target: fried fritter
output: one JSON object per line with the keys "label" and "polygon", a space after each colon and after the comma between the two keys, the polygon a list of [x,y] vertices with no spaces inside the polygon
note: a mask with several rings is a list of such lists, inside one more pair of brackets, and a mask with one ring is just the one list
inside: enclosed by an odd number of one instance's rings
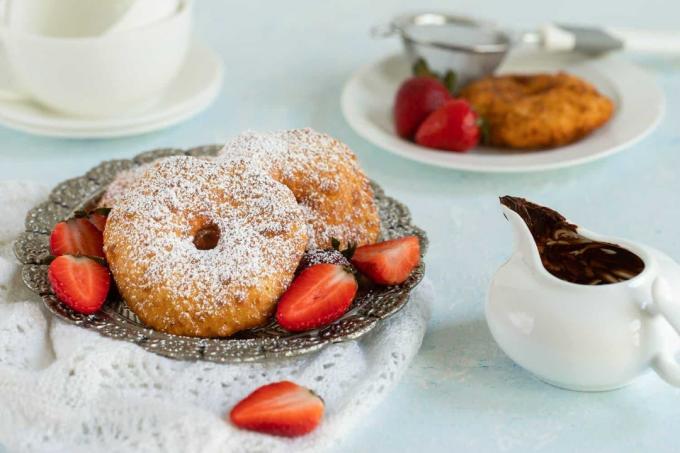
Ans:
{"label": "fried fritter", "polygon": [[528,150],[557,147],[571,143],[582,138],[606,123],[612,115],[614,108],[612,101],[597,91],[592,85],[577,77],[566,73],[553,74],[489,76],[470,83],[460,92],[460,97],[467,99],[473,106],[479,115],[486,120],[489,128],[488,145]]}

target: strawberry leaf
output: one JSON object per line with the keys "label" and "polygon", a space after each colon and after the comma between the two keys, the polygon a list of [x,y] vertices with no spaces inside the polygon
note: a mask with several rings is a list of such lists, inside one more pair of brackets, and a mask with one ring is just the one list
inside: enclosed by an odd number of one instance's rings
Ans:
{"label": "strawberry leaf", "polygon": [[357,243],[353,242],[349,242],[351,243],[348,243],[348,247],[343,251],[341,251],[342,255],[349,260],[351,260],[355,252],[357,247]]}
{"label": "strawberry leaf", "polygon": [[479,128],[480,132],[480,140],[482,144],[488,144],[490,139],[490,125],[488,121],[484,118],[480,116],[477,119],[476,123]]}
{"label": "strawberry leaf", "polygon": [[455,94],[455,91],[457,79],[457,74],[452,70],[448,70],[444,76],[442,80],[443,83],[450,93],[453,95]]}
{"label": "strawberry leaf", "polygon": [[338,239],[333,237],[331,240],[331,244],[333,249],[341,253],[347,260],[351,260],[351,259],[355,252],[357,247],[357,244],[353,242],[349,242],[347,248],[341,251],[341,243]]}
{"label": "strawberry leaf", "polygon": [[104,216],[108,216],[111,210],[111,208],[105,207],[98,207],[91,211],[90,210],[90,214],[100,214]]}
{"label": "strawberry leaf", "polygon": [[452,70],[447,70],[445,74],[443,75],[431,69],[425,59],[420,58],[413,64],[412,69],[413,75],[417,77],[431,77],[440,81],[452,95],[455,93],[457,78],[457,74]]}
{"label": "strawberry leaf", "polygon": [[101,265],[108,268],[108,264],[105,258],[94,256],[88,256],[84,255],[82,256],[92,260]]}
{"label": "strawberry leaf", "polygon": [[412,69],[413,75],[419,77],[423,76],[428,77],[439,78],[438,74],[430,69],[428,64],[423,58],[419,58],[413,65]]}

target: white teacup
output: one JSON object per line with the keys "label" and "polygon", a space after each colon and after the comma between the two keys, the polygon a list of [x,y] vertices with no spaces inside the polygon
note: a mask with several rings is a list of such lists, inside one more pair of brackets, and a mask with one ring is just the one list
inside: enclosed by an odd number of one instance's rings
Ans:
{"label": "white teacup", "polygon": [[10,25],[0,25],[0,46],[4,47],[13,81],[21,94],[54,110],[73,115],[96,117],[115,116],[142,110],[158,100],[179,71],[187,53],[191,39],[192,0],[185,0],[175,15],[161,21],[132,30],[98,36],[52,36]]}
{"label": "white teacup", "polygon": [[57,37],[92,37],[146,26],[173,16],[178,10],[182,0],[20,0],[7,0],[7,7],[0,6],[5,14],[4,23],[12,28],[35,34]]}
{"label": "white teacup", "polygon": [[625,385],[650,368],[672,385],[680,386],[680,365],[675,359],[680,328],[680,266],[664,254],[648,247],[626,241],[604,237],[580,228],[578,233],[591,239],[618,244],[639,256],[645,264],[644,270],[633,278],[617,283],[593,286],[570,283],[553,276],[544,267],[530,231],[520,216],[509,208],[502,208],[513,229],[516,249],[509,261],[500,268],[493,279],[486,306],[486,318],[493,337],[508,356],[541,379],[555,385],[573,390],[594,391],[614,389]]}

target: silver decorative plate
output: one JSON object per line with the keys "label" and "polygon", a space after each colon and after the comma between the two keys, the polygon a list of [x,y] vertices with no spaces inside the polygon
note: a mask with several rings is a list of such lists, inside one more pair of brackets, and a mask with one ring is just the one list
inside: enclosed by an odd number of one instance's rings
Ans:
{"label": "silver decorative plate", "polygon": [[[199,338],[178,336],[157,331],[145,326],[120,297],[112,293],[102,309],[93,315],[84,315],[74,312],[60,302],[53,293],[47,278],[47,271],[50,258],[49,235],[55,224],[71,216],[74,211],[93,207],[105,189],[119,172],[164,157],[174,155],[208,156],[216,154],[221,146],[211,145],[186,150],[169,148],[145,152],[132,159],[105,161],[82,176],[64,181],[55,187],[47,201],[38,205],[28,212],[25,223],[26,231],[17,239],[14,249],[17,257],[23,265],[22,276],[27,287],[41,297],[46,308],[53,314],[70,323],[94,330],[105,336],[134,343],[151,352],[180,360],[203,360],[221,363],[251,361],[295,356],[316,351],[328,344],[356,339],[370,331],[379,321],[396,313],[408,303],[410,291],[423,279],[425,269],[422,261],[406,282],[397,286],[362,289],[348,312],[338,320],[321,329],[295,334],[285,331],[274,321],[265,326],[241,332],[229,338]],[[387,239],[416,234],[420,238],[422,254],[427,250],[428,241],[424,231],[412,224],[408,209],[396,200],[387,196],[377,184],[372,183],[382,224],[382,238]]]}

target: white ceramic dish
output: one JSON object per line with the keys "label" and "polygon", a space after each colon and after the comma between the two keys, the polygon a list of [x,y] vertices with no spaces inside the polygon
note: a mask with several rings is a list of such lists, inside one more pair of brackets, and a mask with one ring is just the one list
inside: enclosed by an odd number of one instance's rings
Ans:
{"label": "white ceramic dish", "polygon": [[480,147],[466,153],[444,152],[425,148],[400,138],[395,134],[392,119],[393,99],[400,83],[410,75],[410,69],[402,55],[393,55],[357,71],[345,85],[341,101],[343,114],[350,125],[359,135],[381,148],[411,160],[441,167],[478,172],[529,172],[561,168],[585,163],[611,155],[637,142],[653,130],[663,115],[665,104],[663,93],[653,76],[630,63],[612,56],[590,59],[574,54],[538,53],[540,52],[513,52],[500,69],[499,73],[518,72],[524,73],[566,70],[589,81],[616,103],[616,111],[609,123],[589,136],[571,145],[544,151],[514,151]]}
{"label": "white ceramic dish", "polygon": [[[36,33],[14,25],[0,25],[0,40],[5,51],[6,59],[2,66],[3,70],[11,69],[16,91],[54,110],[81,117],[112,117],[145,110],[161,97],[184,64],[191,41],[193,1],[186,0],[176,14],[164,20],[129,31],[98,36],[63,37]],[[25,3],[12,4],[12,10]]]}
{"label": "white ceramic dish", "polygon": [[146,26],[165,20],[175,14],[181,6],[181,0],[133,0],[128,6],[127,10],[104,32],[107,34],[124,32]]}
{"label": "white ceramic dish", "polygon": [[150,109],[142,113],[116,118],[97,118],[87,119],[67,116],[48,110],[33,102],[17,101],[0,101],[0,124],[10,128],[37,135],[55,137],[78,138],[109,138],[135,135],[162,129],[189,119],[208,107],[217,96],[221,86],[224,72],[222,60],[211,50],[195,42],[190,49],[185,64],[162,98]]}
{"label": "white ceramic dish", "polygon": [[643,260],[645,267],[637,276],[619,283],[592,286],[571,283],[555,277],[544,268],[536,245],[529,229],[520,215],[504,206],[502,211],[514,230],[515,251],[511,257],[497,272],[492,281],[485,309],[486,319],[493,337],[504,352],[517,363],[548,383],[571,390],[598,391],[615,389],[624,386],[652,367],[669,384],[680,387],[680,365],[675,358],[678,351],[678,334],[680,330],[680,266],[661,252],[636,243],[602,236],[580,228],[577,232],[591,239],[618,244],[633,252]]}

